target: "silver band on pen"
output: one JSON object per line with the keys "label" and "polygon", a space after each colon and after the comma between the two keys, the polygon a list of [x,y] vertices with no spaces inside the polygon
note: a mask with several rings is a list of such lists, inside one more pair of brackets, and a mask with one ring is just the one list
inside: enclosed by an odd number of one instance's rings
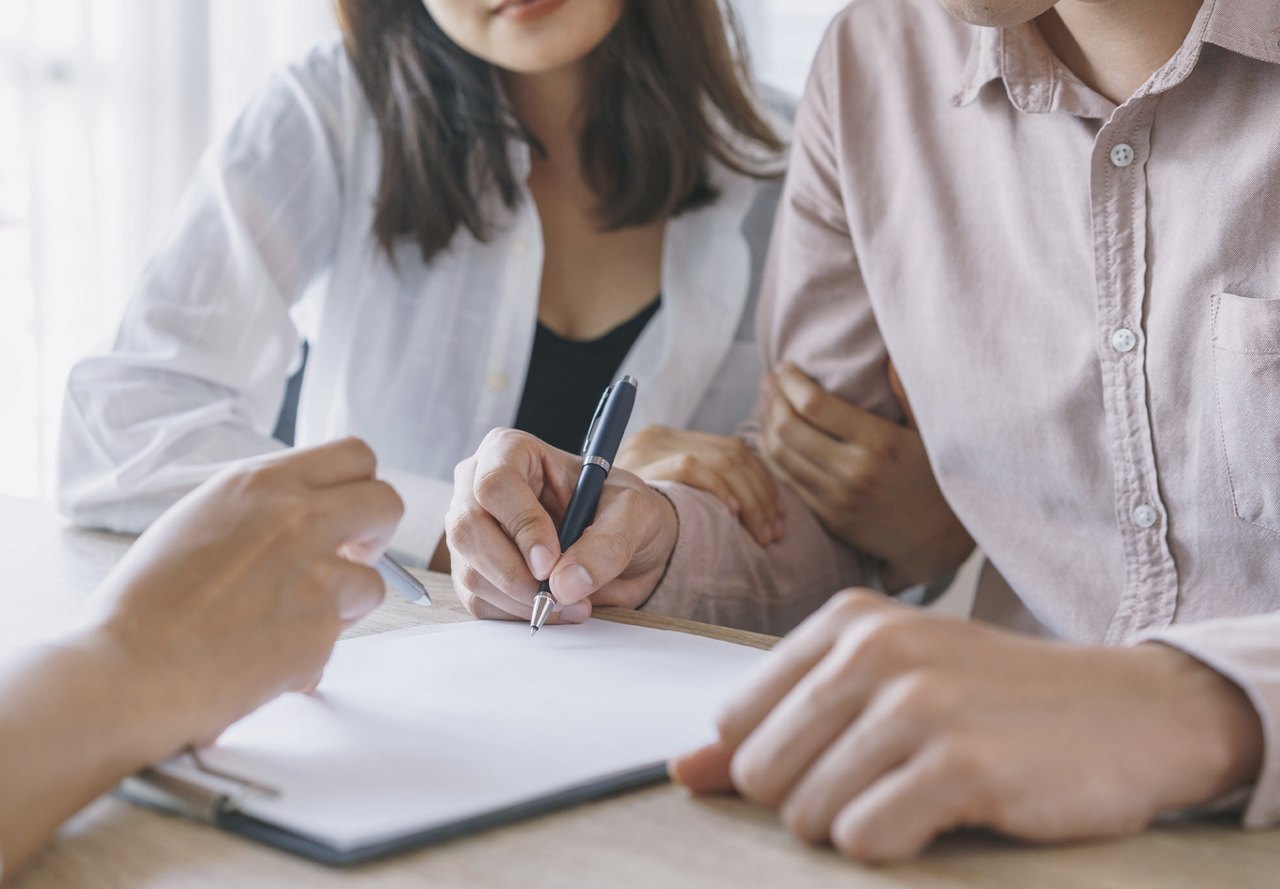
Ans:
{"label": "silver band on pen", "polygon": [[595,465],[603,469],[608,474],[611,470],[611,466],[610,462],[602,457],[593,455],[585,458],[584,465]]}

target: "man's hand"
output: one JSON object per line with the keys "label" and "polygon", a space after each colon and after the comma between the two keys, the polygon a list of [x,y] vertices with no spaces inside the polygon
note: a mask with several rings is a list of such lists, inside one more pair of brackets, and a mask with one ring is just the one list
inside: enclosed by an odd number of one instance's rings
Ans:
{"label": "man's hand", "polygon": [[463,603],[476,617],[528,620],[540,580],[550,578],[551,591],[562,608],[551,619],[581,623],[590,616],[592,603],[636,608],[646,600],[661,579],[675,543],[677,526],[675,511],[667,499],[627,471],[615,468],[608,476],[594,520],[577,543],[562,554],[556,529],[566,510],[581,468],[581,458],[553,448],[527,433],[498,428],[487,435],[476,454],[455,469],[455,492],[446,523],[454,585]]}
{"label": "man's hand", "polygon": [[1159,813],[1208,802],[1255,779],[1261,761],[1262,735],[1259,719],[1243,693],[1224,677],[1172,648],[1152,643],[1129,648],[1085,647],[1042,641],[893,604],[872,592],[841,593],[786,638],[719,722],[720,741],[672,763],[674,779],[700,793],[735,788],[752,801],[778,808],[793,833],[811,842],[830,842],[851,858],[881,862],[916,856],[935,836],[960,827],[984,827],[1021,839],[1048,843],[1138,832]]}
{"label": "man's hand", "polygon": [[743,524],[762,547],[781,539],[783,527],[782,503],[775,481],[761,459],[739,438],[654,425],[646,427],[624,441],[614,465],[630,470],[646,481],[675,481],[708,492],[721,501]]}
{"label": "man's hand", "polygon": [[381,554],[403,512],[403,505],[391,487],[375,478],[375,456],[365,443],[351,439],[308,450],[287,452],[223,473],[178,503],[141,537],[103,584],[96,599],[95,636],[135,669],[140,682],[156,686],[170,706],[156,710],[174,716],[177,736],[159,740],[162,755],[185,744],[211,741],[229,724],[282,692],[314,687],[339,632],[382,602],[385,587],[372,565]]}
{"label": "man's hand", "polygon": [[908,421],[905,427],[860,409],[827,392],[793,366],[784,365],[765,381],[765,404],[761,440],[763,455],[776,474],[793,488],[831,534],[862,551],[884,559],[883,581],[891,591],[939,579],[956,570],[973,549],[975,543],[950,509],[938,487],[904,393],[891,366],[890,378]]}

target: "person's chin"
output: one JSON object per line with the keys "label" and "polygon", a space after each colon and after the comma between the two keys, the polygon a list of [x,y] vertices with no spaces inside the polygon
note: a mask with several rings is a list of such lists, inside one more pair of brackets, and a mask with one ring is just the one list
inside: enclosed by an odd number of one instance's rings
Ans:
{"label": "person's chin", "polygon": [[1056,5],[1056,0],[940,0],[945,9],[953,16],[969,24],[986,27],[1007,27],[1022,24],[1034,19]]}

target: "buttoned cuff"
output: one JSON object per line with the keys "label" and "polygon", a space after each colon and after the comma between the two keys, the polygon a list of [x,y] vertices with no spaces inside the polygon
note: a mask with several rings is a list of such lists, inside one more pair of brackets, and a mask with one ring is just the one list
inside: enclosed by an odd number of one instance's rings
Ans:
{"label": "buttoned cuff", "polygon": [[378,477],[393,487],[404,502],[405,511],[388,547],[390,553],[409,567],[426,568],[444,534],[445,520],[454,489],[452,483],[403,470],[391,468],[379,468]]}
{"label": "buttoned cuff", "polygon": [[1280,627],[1280,613],[1249,618],[1229,618],[1176,626],[1144,635],[1139,641],[1155,641],[1171,646],[1194,658],[1230,680],[1242,689],[1258,714],[1264,734],[1264,758],[1257,780],[1244,808],[1243,825],[1249,828],[1266,828],[1280,823],[1280,645],[1277,641],[1277,631]]}

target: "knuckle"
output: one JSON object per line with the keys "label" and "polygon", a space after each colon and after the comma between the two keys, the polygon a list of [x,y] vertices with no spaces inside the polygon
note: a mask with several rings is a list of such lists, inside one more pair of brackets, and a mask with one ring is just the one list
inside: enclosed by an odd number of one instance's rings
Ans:
{"label": "knuckle", "polygon": [[453,477],[455,483],[455,487],[467,484],[468,479],[474,474],[477,461],[476,456],[471,456],[457,463],[454,468]]}
{"label": "knuckle", "polygon": [[886,435],[875,435],[863,445],[871,463],[882,467],[894,465],[901,461],[902,455],[901,440],[897,437]]}
{"label": "knuckle", "polygon": [[245,491],[251,494],[260,494],[270,491],[282,482],[284,474],[281,463],[277,461],[267,461],[241,467],[232,470],[232,476]]}
{"label": "knuckle", "polygon": [[478,592],[486,583],[484,576],[473,566],[465,562],[461,567],[455,570],[454,575],[456,581],[463,589],[477,596]]}
{"label": "knuckle", "polygon": [[730,776],[734,786],[744,798],[761,805],[774,807],[780,802],[779,793],[770,779],[769,764],[760,757],[753,754],[749,747],[741,749],[733,758],[730,765]]}
{"label": "knuckle", "polygon": [[808,842],[818,842],[825,838],[819,835],[814,823],[815,819],[810,817],[808,807],[793,795],[784,802],[779,812],[779,816],[785,827],[794,835]]}
{"label": "knuckle", "polygon": [[993,763],[986,747],[961,734],[954,733],[937,740],[934,755],[934,763],[938,779],[962,784],[978,795],[987,784],[987,780],[991,775]]}
{"label": "knuckle", "polygon": [[320,509],[312,499],[296,496],[278,497],[275,508],[274,524],[282,538],[295,542],[308,540],[314,533],[316,520],[319,516]]}
{"label": "knuckle", "polygon": [[337,444],[343,455],[368,467],[368,471],[372,472],[376,467],[376,457],[375,453],[368,443],[356,436],[350,436],[340,440]]}
{"label": "knuckle", "polygon": [[473,517],[468,510],[450,511],[446,514],[445,525],[446,542],[452,547],[465,552],[472,541],[474,534],[474,526]]}
{"label": "knuckle", "polygon": [[822,393],[815,387],[807,387],[797,401],[796,406],[798,413],[811,419],[820,414],[824,406],[824,399]]}
{"label": "knuckle", "polygon": [[528,584],[531,576],[521,562],[497,570],[497,575],[487,580],[500,591],[509,594]]}
{"label": "knuckle", "polygon": [[831,841],[837,852],[846,858],[856,861],[867,861],[873,859],[876,851],[867,824],[860,818],[844,818],[832,830]]}
{"label": "knuckle", "polygon": [[667,427],[659,425],[649,425],[641,429],[630,437],[630,443],[634,446],[653,446],[660,442],[668,431]]}
{"label": "knuckle", "polygon": [[896,680],[889,690],[889,710],[894,719],[917,723],[949,707],[955,696],[949,680],[944,674],[929,670],[915,670]]}
{"label": "knuckle", "polygon": [[483,505],[500,499],[508,487],[509,475],[505,467],[496,467],[479,474],[475,477],[473,490],[477,501]]}
{"label": "knuckle", "polygon": [[512,538],[518,541],[525,539],[529,535],[535,533],[548,519],[545,513],[538,510],[529,509],[519,514],[509,521],[507,529]]}
{"label": "knuckle", "polygon": [[339,587],[340,583],[337,570],[330,560],[319,559],[310,563],[304,570],[303,574],[308,587],[320,592],[331,593]]}
{"label": "knuckle", "polygon": [[841,591],[832,596],[824,606],[823,610],[828,611],[833,617],[848,621],[856,619],[873,607],[883,603],[883,596],[871,590],[860,588],[850,588]]}
{"label": "knuckle", "polygon": [[686,452],[678,455],[675,460],[674,468],[676,473],[685,478],[687,478],[695,474],[700,466],[700,459],[691,453]]}
{"label": "knuckle", "polygon": [[878,662],[900,662],[911,657],[914,652],[915,635],[913,622],[893,613],[881,613],[870,616],[863,621],[862,631],[854,644],[863,651],[865,656]]}
{"label": "knuckle", "polygon": [[398,519],[404,516],[405,502],[397,490],[391,484],[378,479],[375,483],[378,494],[384,502],[386,511]]}

